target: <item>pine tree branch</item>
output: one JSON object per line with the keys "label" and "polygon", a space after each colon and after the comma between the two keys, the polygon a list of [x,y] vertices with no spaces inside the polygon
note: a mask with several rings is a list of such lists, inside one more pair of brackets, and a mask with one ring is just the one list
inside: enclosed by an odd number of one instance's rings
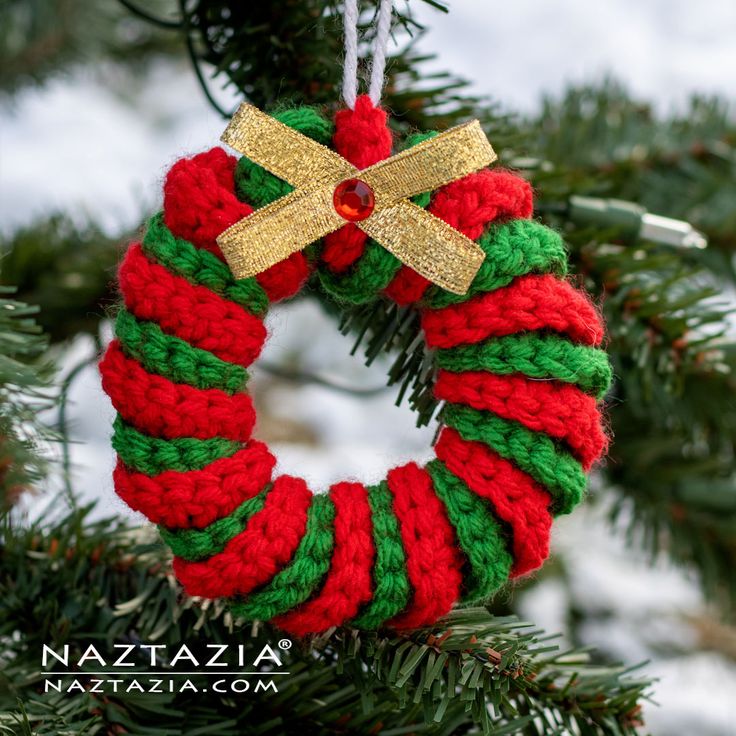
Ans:
{"label": "pine tree branch", "polygon": [[39,307],[38,321],[54,343],[82,333],[96,335],[107,308],[115,302],[114,283],[115,270],[129,235],[123,234],[118,238],[106,236],[100,227],[91,222],[80,226],[65,215],[54,213],[0,240],[0,283],[16,285],[20,299]]}
{"label": "pine tree branch", "polygon": [[0,595],[6,603],[0,612],[0,638],[4,643],[4,660],[0,686],[0,733],[22,723],[38,734],[110,732],[116,723],[134,734],[176,733],[185,722],[189,733],[236,734],[246,727],[264,734],[319,733],[466,733],[478,728],[487,734],[634,734],[650,682],[621,666],[593,664],[584,651],[560,651],[548,635],[512,617],[494,617],[482,608],[458,610],[437,626],[405,635],[360,633],[343,629],[296,644],[282,654],[290,675],[279,681],[279,695],[235,699],[213,693],[167,693],[156,695],[120,692],[114,695],[42,693],[41,644],[70,645],[73,660],[93,642],[100,651],[113,652],[112,643],[159,643],[174,651],[183,643],[202,655],[206,643],[242,644],[257,653],[266,642],[274,646],[284,635],[268,626],[243,627],[218,603],[203,605],[177,593],[163,546],[116,521],[89,522],[89,508],[25,529],[12,527],[6,519],[0,562]]}
{"label": "pine tree branch", "polygon": [[[13,94],[31,84],[39,84],[78,62],[92,63],[101,59],[114,60],[131,68],[140,67],[151,58],[165,54],[181,55],[181,46],[172,35],[118,7],[113,3],[100,3],[95,0],[9,0],[0,4],[0,89]],[[168,4],[168,0],[147,0],[147,8],[155,11],[157,5]]]}
{"label": "pine tree branch", "polygon": [[[176,1],[176,21],[159,17],[146,18],[149,12],[124,0],[123,4],[137,16],[159,27],[165,24],[177,34],[187,50],[197,78],[210,105],[225,118],[231,114],[222,108],[211,88],[211,80],[220,79],[221,86],[232,85],[248,100],[265,109],[284,104],[326,104],[334,106],[338,103],[341,71],[338,61],[343,53],[341,3],[334,0],[302,0],[279,5],[266,3],[234,4],[226,0],[198,0],[192,3]],[[446,127],[455,119],[474,115],[480,100],[465,91],[469,83],[446,73],[437,73],[428,78],[417,70],[433,57],[418,55],[412,47],[424,29],[409,14],[396,7],[393,37],[398,49],[389,59],[384,100],[388,106],[403,111],[400,126],[421,128]],[[371,43],[372,23],[377,4],[364,3],[360,24],[366,47]],[[447,12],[446,4],[437,0],[422,0],[442,12]],[[415,83],[420,80],[424,83],[431,78],[434,86],[418,88]]]}
{"label": "pine tree branch", "polygon": [[[633,99],[621,85],[611,81],[596,87],[570,88],[561,99],[546,99],[542,110],[522,123],[522,129],[533,134],[533,146],[506,151],[507,160],[522,162],[538,193],[538,211],[548,223],[565,231],[575,269],[602,300],[610,337],[609,347],[617,380],[609,400],[613,442],[605,472],[607,482],[619,495],[613,518],[625,518],[629,536],[655,556],[664,555],[695,570],[708,597],[719,602],[724,613],[734,610],[736,582],[732,572],[736,563],[736,402],[736,349],[733,329],[736,235],[736,125],[732,106],[723,100],[695,97],[683,113],[658,118],[649,105]],[[604,212],[583,217],[573,204],[579,196],[625,200],[644,210],[686,221],[704,234],[709,247],[696,249],[652,243],[640,227],[614,221]]]}
{"label": "pine tree branch", "polygon": [[51,406],[50,385],[51,370],[49,365],[38,360],[46,347],[47,341],[36,322],[37,308],[9,298],[16,291],[12,288],[0,286],[0,511],[13,505],[20,495],[45,474],[46,463],[38,448],[39,443],[52,438],[53,434],[38,421],[38,412]]}

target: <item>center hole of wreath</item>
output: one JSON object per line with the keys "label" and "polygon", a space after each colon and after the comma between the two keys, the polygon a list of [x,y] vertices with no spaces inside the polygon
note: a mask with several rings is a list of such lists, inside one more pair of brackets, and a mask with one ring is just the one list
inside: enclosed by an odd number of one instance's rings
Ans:
{"label": "center hole of wreath", "polygon": [[333,202],[336,212],[347,221],[354,222],[361,221],[369,217],[375,207],[375,197],[372,188],[360,179],[353,178],[344,181],[337,185],[333,194]]}
{"label": "center hole of wreath", "polygon": [[267,443],[277,459],[276,475],[286,474],[304,478],[312,491],[321,492],[337,481],[355,480],[369,484],[380,482],[391,468],[413,461],[421,464],[433,458],[432,445],[436,424],[416,428],[417,415],[405,401],[395,407],[398,386],[386,387],[388,371],[393,356],[380,357],[370,366],[365,366],[361,347],[355,355],[349,354],[356,338],[340,334],[335,321],[316,300],[304,298],[275,306],[269,311],[266,321],[269,337],[261,357],[253,364],[250,391],[256,403],[257,419],[254,437]]}

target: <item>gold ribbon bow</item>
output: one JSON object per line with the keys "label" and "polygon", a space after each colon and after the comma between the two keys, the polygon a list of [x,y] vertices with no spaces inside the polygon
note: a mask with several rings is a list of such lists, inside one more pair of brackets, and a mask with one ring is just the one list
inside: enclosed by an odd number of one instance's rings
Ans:
{"label": "gold ribbon bow", "polygon": [[443,221],[408,200],[412,196],[433,190],[489,165],[496,157],[477,120],[453,128],[372,166],[359,170],[335,152],[247,104],[242,104],[223,133],[222,141],[294,187],[294,191],[237,222],[218,237],[217,241],[235,277],[244,278],[256,275],[344,225],[348,221],[336,211],[333,197],[336,187],[347,180],[357,178],[372,190],[374,201],[372,212],[355,224],[405,264],[444,289],[459,294],[465,294],[484,259],[484,252],[478,245]]}

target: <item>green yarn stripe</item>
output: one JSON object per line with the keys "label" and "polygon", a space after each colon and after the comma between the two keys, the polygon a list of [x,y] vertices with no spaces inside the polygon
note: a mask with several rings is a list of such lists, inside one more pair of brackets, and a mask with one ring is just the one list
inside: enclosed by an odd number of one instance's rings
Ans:
{"label": "green yarn stripe", "polygon": [[266,497],[271,487],[270,483],[267,488],[257,495],[244,501],[229,515],[218,519],[202,529],[183,529],[173,530],[159,525],[159,531],[163,540],[171,549],[173,554],[188,561],[193,561],[205,559],[222,552],[228,542],[243,531],[246,527],[249,520],[264,507]]}
{"label": "green yarn stripe", "polygon": [[428,304],[433,308],[440,308],[451,304],[463,302],[481,292],[491,291],[507,285],[516,277],[530,273],[553,273],[564,276],[567,272],[567,255],[563,240],[559,234],[538,222],[531,220],[517,219],[498,225],[493,225],[476,241],[487,254],[467,293],[463,295],[457,295],[435,287],[428,296]]}
{"label": "green yarn stripe", "polygon": [[[401,150],[407,150],[423,142],[439,135],[439,131],[427,131],[425,132],[418,132],[408,135]],[[427,208],[431,202],[432,192],[428,190],[410,198],[412,202],[423,209]]]}
{"label": "green yarn stripe", "polygon": [[324,268],[319,269],[318,274],[323,288],[338,302],[346,302],[357,305],[375,301],[377,295],[387,287],[401,267],[401,262],[393,255],[375,241],[369,240],[362,256],[354,265],[343,274],[332,273]]}
{"label": "green yarn stripe", "polygon": [[201,389],[217,388],[232,394],[244,387],[248,377],[247,372],[242,366],[224,361],[207,351],[195,347],[180,338],[165,334],[155,322],[140,321],[128,311],[121,309],[116,317],[115,332],[127,355],[137,360],[148,372],[160,375],[177,383],[186,384]]}
{"label": "green yarn stripe", "polygon": [[114,432],[112,438],[112,446],[124,464],[134,471],[153,476],[168,470],[183,472],[201,469],[218,459],[232,456],[243,447],[242,443],[220,438],[201,439],[193,438],[178,438],[167,440],[147,436],[139,432],[127,423],[118,415],[114,423]]}
{"label": "green yarn stripe", "polygon": [[158,213],[150,219],[142,243],[143,250],[150,257],[169,270],[196,285],[203,286],[225,298],[238,304],[253,314],[259,316],[264,314],[268,307],[269,301],[265,292],[254,278],[235,280],[227,265],[213,254],[203,249],[197,248],[187,241],[174,236],[164,223],[163,213]]}
{"label": "green yarn stripe", "polygon": [[364,629],[375,629],[380,627],[384,622],[401,612],[409,603],[411,591],[406,566],[406,557],[400,532],[399,522],[393,510],[393,496],[389,490],[387,482],[383,481],[379,484],[368,488],[368,498],[372,514],[373,537],[376,550],[376,557],[373,578],[375,587],[373,597],[360,614],[349,623],[352,627]]}
{"label": "green yarn stripe", "polygon": [[262,167],[246,157],[240,157],[236,167],[236,192],[240,200],[248,203],[256,209],[261,208],[282,197],[294,191],[294,187],[287,182],[273,175]]}
{"label": "green yarn stripe", "polygon": [[581,390],[602,399],[610,386],[612,375],[611,366],[607,355],[603,350],[573,343],[559,335],[541,335],[536,332],[506,336],[476,344],[438,350],[436,354],[438,367],[456,372],[484,370],[501,375],[519,373],[534,379],[557,380],[577,385]]}
{"label": "green yarn stripe", "polygon": [[439,460],[432,460],[425,466],[432,479],[435,492],[445,506],[449,519],[455,530],[459,544],[465,555],[470,569],[464,578],[465,584],[463,602],[470,603],[486,600],[505,583],[508,578],[513,559],[507,548],[507,541],[503,528],[493,514],[490,504],[473,492]]}
{"label": "green yarn stripe", "polygon": [[335,511],[334,504],[328,494],[314,495],[308,513],[305,533],[290,563],[272,578],[266,586],[251,595],[243,602],[234,602],[229,606],[234,615],[243,617],[247,620],[268,620],[289,611],[307,600],[316,592],[329,570],[334,542],[334,523]]}
{"label": "green yarn stripe", "polygon": [[490,447],[502,457],[513,462],[549,491],[553,499],[552,511],[556,514],[568,514],[582,499],[585,492],[586,478],[581,465],[570,453],[560,450],[548,435],[530,430],[515,421],[509,421],[487,411],[480,411],[469,407],[454,404],[445,406],[441,420],[448,426],[456,429],[465,440],[482,442]]}

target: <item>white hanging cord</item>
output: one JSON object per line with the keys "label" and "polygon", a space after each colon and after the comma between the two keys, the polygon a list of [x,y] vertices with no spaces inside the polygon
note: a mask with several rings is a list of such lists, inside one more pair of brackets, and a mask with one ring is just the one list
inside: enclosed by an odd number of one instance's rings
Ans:
{"label": "white hanging cord", "polygon": [[[342,89],[342,95],[346,104],[350,109],[354,109],[357,97],[358,81],[357,75],[358,67],[358,41],[357,32],[359,15],[358,6],[358,0],[345,0],[344,9],[344,26],[345,48],[344,71]],[[369,97],[375,106],[380,100],[384,79],[388,41],[390,32],[393,6],[393,0],[381,0],[378,12],[374,50],[369,88]]]}
{"label": "white hanging cord", "polygon": [[357,37],[358,15],[358,0],[345,0],[344,9],[344,24],[345,54],[343,75],[342,94],[344,100],[349,109],[354,109],[357,96],[358,41]]}
{"label": "white hanging cord", "polygon": [[369,96],[374,105],[377,105],[380,99],[384,81],[384,75],[386,63],[386,56],[392,16],[393,0],[381,0],[377,24],[374,54],[372,62],[369,92]]}

